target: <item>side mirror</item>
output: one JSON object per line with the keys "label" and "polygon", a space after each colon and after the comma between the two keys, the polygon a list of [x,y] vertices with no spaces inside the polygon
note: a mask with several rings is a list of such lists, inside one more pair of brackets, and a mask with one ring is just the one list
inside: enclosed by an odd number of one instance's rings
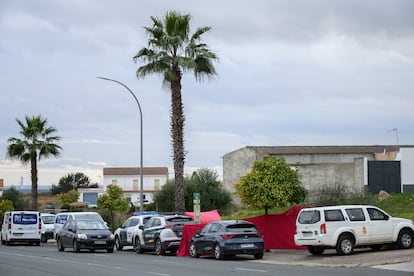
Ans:
{"label": "side mirror", "polygon": [[196,233],[195,237],[201,237],[202,235],[200,231],[196,231]]}
{"label": "side mirror", "polygon": [[69,233],[70,232],[74,232],[75,231],[71,228],[68,228]]}
{"label": "side mirror", "polygon": [[144,225],[139,225],[139,227],[138,228],[142,230],[144,229]]}

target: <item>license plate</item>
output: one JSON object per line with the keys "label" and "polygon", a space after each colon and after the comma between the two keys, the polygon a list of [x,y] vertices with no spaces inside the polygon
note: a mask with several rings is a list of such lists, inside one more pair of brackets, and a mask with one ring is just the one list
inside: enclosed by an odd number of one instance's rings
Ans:
{"label": "license plate", "polygon": [[254,244],[243,244],[242,243],[241,248],[250,248],[254,247]]}
{"label": "license plate", "polygon": [[312,232],[304,232],[302,233],[303,237],[311,237],[312,236]]}
{"label": "license plate", "polygon": [[96,241],[93,243],[98,244],[106,244],[106,241]]}

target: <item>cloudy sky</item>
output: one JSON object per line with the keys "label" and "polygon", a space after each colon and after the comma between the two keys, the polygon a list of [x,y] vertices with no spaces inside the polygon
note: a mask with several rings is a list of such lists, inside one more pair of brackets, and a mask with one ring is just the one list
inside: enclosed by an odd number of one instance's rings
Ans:
{"label": "cloudy sky", "polygon": [[43,115],[50,125],[57,128],[63,150],[61,157],[41,160],[39,164],[40,182],[56,182],[56,176],[47,173],[58,170],[73,172],[84,170],[94,180],[105,166],[139,166],[139,144],[140,131],[138,107],[128,91],[118,84],[97,79],[101,76],[121,81],[134,91],[143,108],[144,166],[166,166],[172,168],[170,133],[170,92],[162,87],[162,79],[158,76],[136,79],[136,70],[141,64],[135,64],[131,58],[148,42],[143,26],[151,26],[150,16],[162,17],[166,11],[175,10],[192,15],[191,28],[209,26],[213,28],[203,39],[221,60],[215,65],[218,75],[214,80],[198,83],[190,73],[183,76],[182,87],[184,109],[186,117],[185,133],[186,167],[221,167],[223,154],[246,146],[331,145],[362,145],[397,144],[414,144],[414,1],[360,0],[268,1],[192,1],[36,0],[1,0],[0,5],[0,177],[10,185],[23,174],[19,163],[6,158],[7,138],[20,136],[16,118],[23,119],[25,115]]}

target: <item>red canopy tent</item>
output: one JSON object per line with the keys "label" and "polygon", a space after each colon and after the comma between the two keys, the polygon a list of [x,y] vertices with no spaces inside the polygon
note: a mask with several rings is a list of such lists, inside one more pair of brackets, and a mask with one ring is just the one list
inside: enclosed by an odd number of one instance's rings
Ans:
{"label": "red canopy tent", "polygon": [[294,236],[296,229],[296,219],[299,212],[303,207],[299,206],[294,206],[286,211],[282,213],[277,214],[265,215],[249,218],[243,220],[249,221],[255,224],[257,228],[261,231],[264,236],[265,246],[265,250],[272,249],[297,249],[302,250],[307,248],[302,246],[297,246],[294,242]]}
{"label": "red canopy tent", "polygon": [[[290,249],[303,250],[307,247],[297,246],[294,242],[294,234],[296,230],[296,219],[299,212],[303,207],[299,206],[294,206],[285,212],[277,214],[265,215],[243,219],[254,223],[259,230],[264,235],[265,249]],[[213,214],[216,212],[220,219],[214,219],[214,216],[208,218],[213,219],[211,220],[207,219],[203,220],[204,214],[209,212],[202,212],[200,216],[203,224],[191,225],[186,225],[184,226],[180,244],[177,254],[177,256],[189,256],[189,252],[188,250],[190,241],[197,231],[201,230],[208,222],[213,221],[222,220],[218,214],[217,210],[212,210]]]}

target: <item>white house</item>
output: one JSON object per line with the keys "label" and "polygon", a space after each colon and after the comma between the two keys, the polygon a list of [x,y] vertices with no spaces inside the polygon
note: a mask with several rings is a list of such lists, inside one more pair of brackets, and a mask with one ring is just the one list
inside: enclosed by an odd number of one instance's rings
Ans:
{"label": "white house", "polygon": [[[136,206],[140,206],[140,168],[136,167],[110,167],[108,168],[103,168],[103,188],[106,192],[106,187],[111,184],[117,185],[123,189],[125,197],[129,200],[129,202]],[[143,193],[144,203],[153,202],[153,196],[154,192],[159,191],[163,185],[167,182],[169,173],[167,167],[143,167]]]}

